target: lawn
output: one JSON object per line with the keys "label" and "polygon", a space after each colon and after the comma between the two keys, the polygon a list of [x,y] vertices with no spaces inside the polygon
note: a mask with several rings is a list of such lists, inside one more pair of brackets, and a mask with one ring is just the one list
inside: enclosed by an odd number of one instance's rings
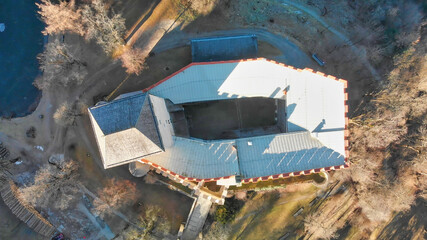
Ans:
{"label": "lawn", "polygon": [[289,232],[291,236],[295,236],[298,232],[303,230],[303,220],[306,213],[306,208],[298,217],[293,217],[293,214],[302,207],[308,207],[309,202],[316,196],[317,187],[311,185],[310,187],[293,192],[280,193],[276,191],[258,194],[244,206],[238,214],[236,218],[231,224],[233,234],[230,239],[277,239]]}

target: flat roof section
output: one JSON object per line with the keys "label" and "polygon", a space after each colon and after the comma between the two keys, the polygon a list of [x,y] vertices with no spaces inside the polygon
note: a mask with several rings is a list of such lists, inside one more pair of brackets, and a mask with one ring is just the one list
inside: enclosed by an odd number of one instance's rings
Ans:
{"label": "flat roof section", "polygon": [[233,60],[249,58],[255,58],[257,55],[258,48],[256,35],[243,35],[239,36],[235,36],[219,37],[209,38],[195,39],[191,40],[192,60],[194,62],[209,62],[214,61]]}

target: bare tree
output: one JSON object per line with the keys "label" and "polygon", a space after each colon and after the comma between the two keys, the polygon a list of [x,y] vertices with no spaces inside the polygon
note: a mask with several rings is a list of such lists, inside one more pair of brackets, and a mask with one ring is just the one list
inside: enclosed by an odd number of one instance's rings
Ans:
{"label": "bare tree", "polygon": [[160,207],[156,206],[148,206],[143,213],[138,219],[137,224],[136,222],[137,227],[134,226],[130,226],[121,233],[119,239],[128,240],[132,240],[147,239],[145,240],[154,239],[158,239],[165,236],[169,234],[170,228],[171,225],[164,212]]}
{"label": "bare tree", "polygon": [[338,236],[335,232],[339,229],[337,224],[330,224],[329,225],[330,221],[327,221],[328,215],[326,214],[322,214],[322,212],[318,211],[315,212],[307,216],[304,220],[304,224],[305,228],[308,233],[308,235],[314,239],[330,239],[335,238]]}
{"label": "bare tree", "polygon": [[86,63],[82,62],[77,56],[78,54],[76,50],[78,50],[56,40],[47,44],[45,50],[38,57],[40,64],[40,68],[43,72],[43,77],[37,78],[34,84],[35,86],[42,90],[50,88],[54,86],[65,86],[78,85],[82,83],[87,74]]}
{"label": "bare tree", "polygon": [[107,7],[103,0],[94,0],[89,4],[84,6],[82,12],[82,16],[83,22],[86,27],[86,35],[85,35],[87,39],[94,39],[102,48],[108,55],[113,55],[115,50],[119,49],[124,43],[123,37],[126,29],[125,26],[125,19],[119,14],[115,13]]}
{"label": "bare tree", "polygon": [[46,23],[47,26],[43,32],[44,35],[59,33],[70,32],[78,34],[82,36],[86,33],[85,32],[81,17],[81,10],[77,9],[75,5],[75,0],[66,1],[60,0],[58,4],[54,4],[49,0],[41,0],[41,3],[36,3],[40,11],[37,12],[41,15],[42,20]]}
{"label": "bare tree", "polygon": [[77,117],[82,115],[82,113],[88,108],[85,104],[81,102],[77,102],[73,104],[67,103],[69,102],[63,102],[55,112],[53,116],[54,119],[57,124],[63,126],[69,126],[74,124]]}
{"label": "bare tree", "polygon": [[120,58],[122,62],[122,66],[125,68],[127,73],[130,74],[134,74],[139,75],[142,70],[146,67],[145,62],[145,56],[142,49],[136,48],[131,48],[127,50],[121,55],[120,54]]}
{"label": "bare tree", "polygon": [[408,186],[404,183],[399,181],[395,183],[392,183],[383,181],[381,182],[377,181],[372,184],[369,188],[363,191],[359,191],[358,194],[359,201],[358,205],[362,208],[362,212],[366,215],[369,220],[376,223],[386,221],[392,216],[393,212],[407,211],[415,200],[415,196],[413,192],[413,187]]}
{"label": "bare tree", "polygon": [[136,201],[136,184],[128,180],[109,179],[107,185],[102,189],[98,191],[99,198],[95,199],[94,204],[95,212],[100,215],[103,216],[110,213],[115,209],[132,202]]}
{"label": "bare tree", "polygon": [[42,166],[37,172],[34,178],[34,183],[19,189],[20,195],[24,200],[36,206],[43,207],[52,207],[63,210],[69,208],[74,199],[76,201],[79,192],[77,184],[78,183],[77,174],[78,165],[73,161],[69,161],[60,167],[49,165]]}

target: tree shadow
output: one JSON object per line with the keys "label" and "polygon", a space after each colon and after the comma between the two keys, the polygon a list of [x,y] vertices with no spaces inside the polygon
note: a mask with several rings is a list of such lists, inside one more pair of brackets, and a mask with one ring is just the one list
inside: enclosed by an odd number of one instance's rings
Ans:
{"label": "tree shadow", "polygon": [[[421,198],[417,198],[414,205],[413,204],[408,212],[401,212],[396,215],[393,219],[381,232],[378,236],[378,239],[412,239],[417,232],[424,231],[424,235],[419,237],[426,239],[427,235],[425,231],[427,224],[427,201]],[[423,228],[425,230],[419,230]]]}

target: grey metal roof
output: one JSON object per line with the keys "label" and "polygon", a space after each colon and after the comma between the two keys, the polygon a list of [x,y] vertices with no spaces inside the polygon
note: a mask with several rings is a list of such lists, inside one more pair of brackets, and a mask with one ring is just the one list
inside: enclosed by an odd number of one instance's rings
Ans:
{"label": "grey metal roof", "polygon": [[302,132],[297,132],[263,136],[240,139],[236,139],[237,150],[240,168],[240,172],[243,178],[249,178],[301,171],[333,166],[342,165],[345,163],[345,157],[332,149],[325,146],[318,140],[311,136],[310,132],[306,131]]}
{"label": "grey metal roof", "polygon": [[128,129],[135,126],[140,115],[141,110],[144,103],[146,99],[146,94],[139,94],[133,96],[124,98],[107,103],[102,104],[93,107],[89,109],[91,113],[97,122],[102,132],[106,135]]}
{"label": "grey metal roof", "polygon": [[195,39],[191,40],[192,58],[192,62],[205,62],[225,60],[231,60],[253,58],[257,57],[257,39],[256,35],[250,35],[233,36],[221,37],[209,38]]}
{"label": "grey metal roof", "polygon": [[236,175],[239,173],[236,150],[233,148],[234,142],[233,140],[204,141],[199,139],[190,139],[173,136],[174,144],[161,153],[145,157],[143,158],[149,161],[155,163],[180,175],[195,178],[205,179]]}
{"label": "grey metal roof", "polygon": [[244,178],[249,178],[267,176],[278,174],[294,172],[341,165],[345,164],[345,157],[332,149],[325,146],[318,140],[312,136],[310,132],[306,131],[302,132],[297,132],[236,139],[237,140],[214,140],[210,141],[198,139],[190,139],[173,136],[174,144],[161,153],[151,155],[143,158],[153,163],[157,164],[178,174],[183,176],[202,179],[214,178],[235,175],[240,175]]}

